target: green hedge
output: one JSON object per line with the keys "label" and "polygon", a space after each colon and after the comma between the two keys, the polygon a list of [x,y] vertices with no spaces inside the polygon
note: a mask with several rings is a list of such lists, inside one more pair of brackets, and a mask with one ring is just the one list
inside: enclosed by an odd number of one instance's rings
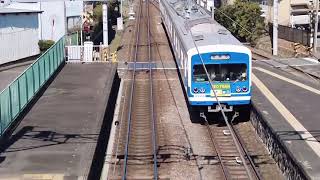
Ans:
{"label": "green hedge", "polygon": [[48,49],[53,45],[56,43],[52,40],[40,40],[38,43],[39,47],[41,52],[44,52]]}

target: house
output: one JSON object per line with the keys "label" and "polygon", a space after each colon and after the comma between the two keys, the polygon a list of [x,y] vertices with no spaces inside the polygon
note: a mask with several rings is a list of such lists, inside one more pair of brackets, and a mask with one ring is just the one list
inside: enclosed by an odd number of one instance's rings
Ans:
{"label": "house", "polygon": [[[279,33],[279,37],[286,40],[299,43],[313,48],[313,31],[315,24],[314,20],[316,15],[314,6],[313,1],[305,0],[280,0],[278,7],[279,7],[278,12],[278,22],[279,26],[278,29]],[[266,20],[269,24],[273,22],[273,3],[269,0],[268,5],[269,8],[268,13]],[[317,45],[319,48],[320,38],[320,28],[318,28],[317,37]],[[319,17],[319,12],[318,15]]]}
{"label": "house", "polygon": [[[312,6],[311,2],[308,0],[281,0],[280,2],[279,0],[278,11],[278,21],[279,25],[287,26],[291,27],[307,29],[308,28],[311,21],[310,20],[310,14]],[[268,22],[272,23],[273,19],[273,1],[269,0],[268,4],[269,12],[267,16],[267,22]]]}
{"label": "house", "polygon": [[39,54],[38,40],[39,32],[39,24],[38,15],[42,12],[38,10],[17,9],[9,8],[3,8],[3,6],[0,10],[0,64],[2,64],[32,56]]}
{"label": "house", "polygon": [[84,6],[82,1],[72,1],[68,2],[65,2],[66,8],[67,27],[68,32],[72,32],[81,30],[82,19],[83,11],[83,6]]}

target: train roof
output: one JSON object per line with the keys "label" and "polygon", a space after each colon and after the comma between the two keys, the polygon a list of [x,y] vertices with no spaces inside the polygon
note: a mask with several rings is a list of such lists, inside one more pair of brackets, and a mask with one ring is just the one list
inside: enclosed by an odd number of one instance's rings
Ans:
{"label": "train roof", "polygon": [[[207,11],[202,8],[190,0],[191,1],[183,0],[159,0],[165,2],[166,9],[170,14],[172,20],[178,30],[182,41],[187,49],[188,50],[195,47],[192,38],[193,34],[193,38],[198,46],[217,45],[242,45],[242,43],[238,40],[224,27],[211,18]],[[192,34],[191,36],[190,30],[191,29]]]}

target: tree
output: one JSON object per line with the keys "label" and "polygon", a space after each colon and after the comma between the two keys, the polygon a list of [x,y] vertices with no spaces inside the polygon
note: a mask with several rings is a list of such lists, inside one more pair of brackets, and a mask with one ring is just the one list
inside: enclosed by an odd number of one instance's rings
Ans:
{"label": "tree", "polygon": [[[93,40],[94,44],[98,44],[103,41],[102,32],[103,27],[102,16],[102,4],[100,3],[99,2],[93,10],[93,19],[95,23],[94,25],[93,32],[94,30],[92,37],[93,35]],[[113,39],[115,35],[115,31],[112,29],[112,25],[116,25],[117,23],[117,17],[121,16],[120,15],[118,10],[119,4],[120,3],[116,0],[112,0],[108,1],[108,23],[109,31],[108,29],[109,42]]]}
{"label": "tree", "polygon": [[261,16],[261,9],[257,3],[244,0],[236,0],[234,4],[221,7],[215,11],[215,18],[219,23],[225,27],[235,36],[241,41],[245,41],[250,43],[254,45],[256,41],[264,32],[265,25],[264,20]]}

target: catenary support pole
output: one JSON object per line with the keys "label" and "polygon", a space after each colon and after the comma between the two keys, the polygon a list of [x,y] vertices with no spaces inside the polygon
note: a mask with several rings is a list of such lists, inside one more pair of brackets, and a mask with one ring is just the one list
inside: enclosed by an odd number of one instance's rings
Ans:
{"label": "catenary support pole", "polygon": [[214,20],[214,13],[215,9],[214,11],[215,7],[215,5],[214,7],[215,3],[214,0],[210,0],[212,1],[211,11],[212,15],[212,19]]}
{"label": "catenary support pole", "polygon": [[313,48],[313,52],[316,53],[317,51],[317,41],[318,29],[318,25],[319,17],[318,19],[319,5],[319,0],[314,0],[317,1],[313,4],[315,4],[315,18],[314,31],[314,35],[313,39],[314,38],[313,42],[314,42]]}
{"label": "catenary support pole", "polygon": [[274,6],[273,13],[273,55],[277,56],[278,54],[278,0],[274,0],[273,3],[273,8]]}
{"label": "catenary support pole", "polygon": [[107,7],[107,3],[103,3],[102,8],[103,6],[102,10],[103,8],[103,45],[106,47],[108,47],[108,18],[107,9],[108,11]]}

